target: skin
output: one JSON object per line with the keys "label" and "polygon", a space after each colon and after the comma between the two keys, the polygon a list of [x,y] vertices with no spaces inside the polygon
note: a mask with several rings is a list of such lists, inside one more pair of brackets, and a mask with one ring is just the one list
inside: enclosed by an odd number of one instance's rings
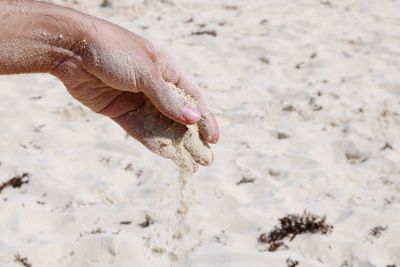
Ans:
{"label": "skin", "polygon": [[[188,79],[164,50],[152,44],[149,40],[116,25],[71,9],[47,3],[24,0],[0,0],[0,74],[41,73],[49,73],[60,79],[73,97],[94,111],[111,118],[135,138],[152,151],[167,158],[173,157],[152,141],[144,128],[139,126],[147,119],[128,115],[141,108],[149,101],[164,115],[160,117],[160,123],[172,124],[176,122],[187,125],[197,123],[202,137],[205,143],[215,144],[219,138],[219,130],[215,118],[208,108],[199,88]],[[177,87],[195,100],[196,106],[176,92],[171,84]],[[208,165],[213,160],[211,155],[199,164]]]}

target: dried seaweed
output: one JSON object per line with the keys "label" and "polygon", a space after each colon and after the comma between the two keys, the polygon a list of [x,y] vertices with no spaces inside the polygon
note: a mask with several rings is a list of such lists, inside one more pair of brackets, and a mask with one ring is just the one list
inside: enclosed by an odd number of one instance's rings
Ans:
{"label": "dried seaweed", "polygon": [[291,259],[292,258],[288,258],[286,261],[287,265],[287,267],[295,267],[299,265],[299,261]]}
{"label": "dried seaweed", "polygon": [[239,185],[249,183],[253,183],[255,182],[255,178],[251,177],[242,176],[242,177],[237,183],[236,181],[236,185]]}
{"label": "dried seaweed", "polygon": [[23,173],[22,175],[18,175],[12,178],[5,182],[0,184],[0,194],[6,187],[19,188],[24,184],[30,183],[29,182],[29,177],[30,177],[29,173]]}
{"label": "dried seaweed", "polygon": [[389,228],[386,226],[377,226],[373,228],[372,228],[369,233],[372,236],[376,238],[379,238],[382,234],[384,232]]}
{"label": "dried seaweed", "polygon": [[28,260],[26,257],[21,257],[19,253],[16,253],[14,256],[14,261],[21,264],[22,266],[27,267],[32,267],[32,265]]}
{"label": "dried seaweed", "polygon": [[155,220],[148,215],[145,216],[145,221],[139,224],[140,227],[142,228],[146,228],[155,223]]}
{"label": "dried seaweed", "polygon": [[299,234],[308,234],[306,233],[327,235],[333,230],[333,226],[326,223],[326,217],[321,217],[317,215],[312,214],[306,211],[304,211],[302,215],[296,214],[288,215],[284,217],[279,219],[280,226],[275,226],[273,230],[268,233],[263,233],[259,236],[258,241],[261,244],[265,244],[269,245],[268,248],[269,251],[275,251],[284,245],[283,240],[288,239],[291,241]]}
{"label": "dried seaweed", "polygon": [[214,30],[203,30],[201,31],[195,31],[190,34],[193,35],[209,35],[215,37],[217,36],[217,32]]}

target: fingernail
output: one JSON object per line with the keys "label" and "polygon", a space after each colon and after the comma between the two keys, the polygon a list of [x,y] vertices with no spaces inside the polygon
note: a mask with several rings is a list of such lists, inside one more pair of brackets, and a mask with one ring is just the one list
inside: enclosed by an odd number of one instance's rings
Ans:
{"label": "fingernail", "polygon": [[184,118],[187,123],[191,124],[196,123],[200,120],[201,116],[201,113],[198,111],[194,109],[188,105],[187,105],[183,107],[182,112],[181,114],[183,118]]}

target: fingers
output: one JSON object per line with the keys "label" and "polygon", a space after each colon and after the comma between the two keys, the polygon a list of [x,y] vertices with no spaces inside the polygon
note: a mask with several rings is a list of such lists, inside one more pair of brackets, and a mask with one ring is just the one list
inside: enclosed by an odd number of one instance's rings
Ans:
{"label": "fingers", "polygon": [[185,92],[196,100],[198,108],[201,113],[201,118],[198,124],[199,126],[200,132],[204,139],[209,143],[214,144],[218,142],[220,135],[219,127],[213,114],[209,110],[204,98],[201,93],[199,88],[195,85],[186,77],[183,74],[177,82],[177,87],[185,91]]}
{"label": "fingers", "polygon": [[[179,69],[172,58],[162,49],[149,43],[148,46],[149,53],[151,57],[156,64],[166,86],[161,86],[162,90],[159,90],[149,87],[150,92],[146,93],[156,106],[158,108],[167,116],[176,121],[186,124],[198,123],[202,137],[209,143],[217,143],[220,135],[217,123],[213,114],[209,111],[205,101],[198,87],[193,84],[187,78]],[[191,99],[191,105],[187,103],[187,98]],[[186,98],[178,97],[184,95]],[[172,86],[171,83],[177,86],[176,87]],[[176,108],[176,110],[170,110]]]}
{"label": "fingers", "polygon": [[[146,124],[150,123],[156,123],[149,121],[146,123],[146,117],[141,116],[140,112],[131,111],[133,112],[128,112],[118,117],[112,118],[115,122],[121,126],[128,134],[136,139],[149,149],[151,151],[165,158],[174,159],[176,151],[172,145],[172,140],[156,138],[151,131],[147,130]],[[160,129],[166,129],[167,122],[160,119],[158,122]]]}
{"label": "fingers", "polygon": [[123,92],[118,96],[111,101],[106,107],[99,111],[97,112],[110,118],[113,118],[118,117],[128,112],[136,110],[141,107],[145,104],[146,100],[142,93]]}
{"label": "fingers", "polygon": [[192,159],[198,163],[204,166],[208,166],[209,165],[213,162],[214,156],[212,151],[210,147],[205,141],[200,138],[199,133],[196,127],[190,125],[188,130],[185,134],[184,141],[184,147],[191,155]]}
{"label": "fingers", "polygon": [[166,158],[172,159],[177,163],[187,154],[194,164],[210,165],[214,157],[208,145],[200,140],[199,133],[196,126],[190,126],[182,125],[197,123],[201,118],[200,112],[193,108],[197,105],[172,83],[165,82],[162,78],[156,79],[147,79],[145,86],[148,99],[145,94],[116,90],[108,86],[88,72],[78,62],[68,61],[58,66],[52,73],[64,82],[72,96],[96,112],[110,117],[131,135],[153,152]]}
{"label": "fingers", "polygon": [[140,86],[142,90],[155,106],[161,112],[166,116],[171,119],[180,123],[185,124],[194,124],[201,120],[201,114],[198,109],[195,108],[196,103],[191,103],[191,100],[187,98],[184,92],[169,82],[165,82],[164,80],[155,78],[145,78]]}
{"label": "fingers", "polygon": [[188,96],[194,100],[196,109],[200,112],[201,118],[198,123],[202,137],[209,143],[217,143],[219,139],[220,135],[218,125],[214,116],[209,110],[205,100],[201,93],[200,89],[194,84],[190,80],[186,75],[181,72],[175,63],[166,52],[161,49],[154,49],[153,47],[152,51],[154,51],[156,62],[161,72],[162,77],[167,83],[169,82],[175,84],[178,90],[184,94]]}
{"label": "fingers", "polygon": [[195,126],[190,126],[189,130],[185,125],[176,123],[162,114],[153,106],[151,102],[147,100],[145,105],[134,111],[128,112],[120,116],[112,119],[116,122],[131,135],[153,152],[163,157],[179,162],[179,157],[188,154],[194,162],[205,166],[211,164],[213,160],[213,153],[207,144],[201,142],[198,137],[198,133]]}

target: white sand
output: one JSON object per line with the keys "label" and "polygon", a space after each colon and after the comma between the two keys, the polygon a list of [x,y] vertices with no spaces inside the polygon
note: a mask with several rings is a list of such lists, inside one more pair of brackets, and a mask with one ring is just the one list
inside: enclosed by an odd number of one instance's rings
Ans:
{"label": "white sand", "polygon": [[[292,1],[264,0],[241,1],[215,0],[156,1],[114,0],[114,8],[100,8],[100,0],[70,0],[71,6],[107,19],[164,43],[182,67],[195,76],[195,81],[200,84],[221,126],[222,140],[214,149],[217,158],[210,168],[201,168],[191,179],[195,193],[190,195],[195,202],[187,215],[182,240],[171,237],[181,225],[175,211],[180,206],[178,171],[172,162],[157,157],[137,142],[129,138],[110,120],[92,113],[68,96],[60,82],[47,75],[0,77],[0,181],[5,181],[15,175],[30,172],[30,182],[19,189],[7,188],[0,193],[0,267],[21,266],[13,261],[17,252],[34,266],[141,266],[227,266],[238,267],[285,266],[288,258],[299,261],[299,266],[377,266],[400,265],[400,140],[400,57],[399,2],[354,0],[338,1]],[[305,209],[319,215],[325,215],[334,228],[331,235],[302,235],[287,243],[289,248],[270,253],[256,242],[260,234],[271,230],[279,218],[289,213],[300,213]],[[388,227],[379,238],[373,237],[368,232],[376,226]],[[148,227],[140,228],[146,214],[156,221]],[[215,30],[218,35],[191,35],[191,32]],[[255,178],[254,183],[236,184],[242,177]],[[121,225],[122,221],[131,221],[130,225]]]}

